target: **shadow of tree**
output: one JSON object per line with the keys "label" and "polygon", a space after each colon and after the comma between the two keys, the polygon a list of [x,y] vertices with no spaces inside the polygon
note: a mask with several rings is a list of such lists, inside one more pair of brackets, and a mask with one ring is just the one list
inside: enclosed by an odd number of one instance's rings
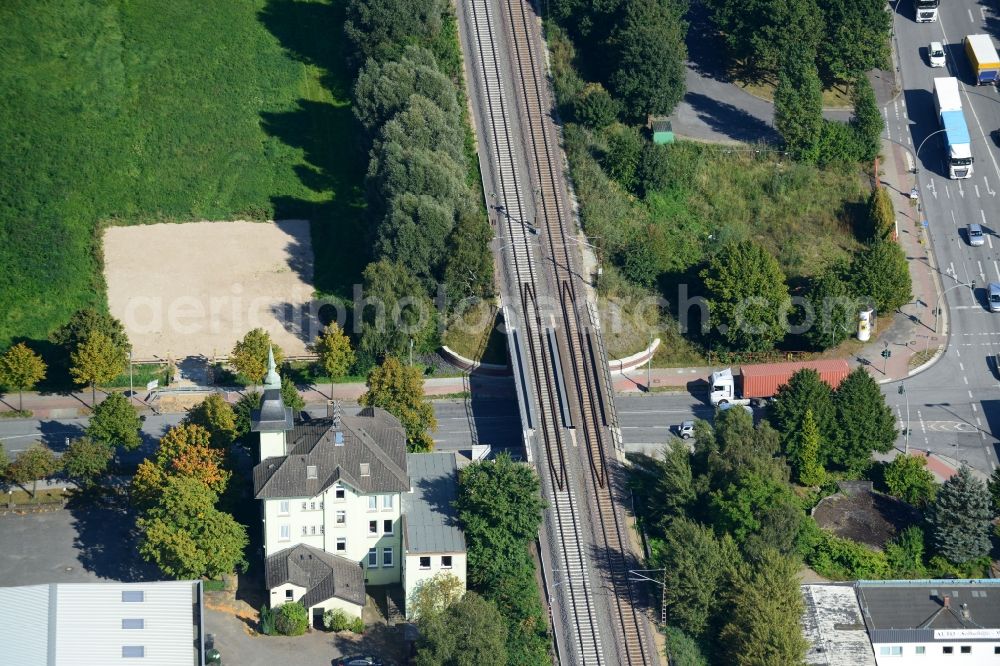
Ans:
{"label": "shadow of tree", "polygon": [[766,122],[729,103],[721,102],[699,93],[689,93],[685,98],[700,119],[715,131],[737,141],[749,143],[760,141],[771,143],[780,143],[780,137],[772,126]]}
{"label": "shadow of tree", "polygon": [[84,494],[72,497],[67,506],[73,518],[72,525],[76,532],[73,545],[79,552],[79,560],[85,569],[102,578],[126,582],[132,582],[162,579],[162,575],[156,567],[142,560],[138,553],[138,544],[135,531],[135,517],[124,498],[116,496],[99,498]]}
{"label": "shadow of tree", "polygon": [[313,283],[318,292],[349,296],[369,258],[371,241],[365,221],[363,185],[367,164],[366,143],[349,105],[353,73],[347,68],[341,27],[344,19],[343,2],[307,2],[295,0],[271,0],[258,14],[259,20],[279,41],[290,55],[307,66],[307,80],[303,86],[303,96],[291,110],[262,113],[263,131],[289,146],[300,149],[307,164],[296,167],[296,173],[303,184],[318,196],[313,200],[281,195],[272,198],[276,220],[297,218],[309,220],[314,259]]}

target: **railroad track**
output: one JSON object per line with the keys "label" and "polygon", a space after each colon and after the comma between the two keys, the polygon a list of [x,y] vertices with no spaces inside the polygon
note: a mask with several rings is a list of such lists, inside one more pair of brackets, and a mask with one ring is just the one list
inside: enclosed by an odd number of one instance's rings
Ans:
{"label": "railroad track", "polygon": [[[541,479],[551,501],[552,530],[562,577],[552,586],[560,598],[559,613],[570,642],[559,646],[564,664],[657,663],[646,641],[644,619],[634,605],[628,580],[627,527],[623,524],[615,494],[611,429],[616,423],[602,340],[576,271],[567,228],[573,221],[566,200],[556,128],[548,113],[552,107],[542,64],[533,45],[532,18],[524,0],[500,0],[505,25],[499,25],[490,0],[472,0],[465,7],[470,14],[475,66],[486,108],[481,126],[485,131],[499,192],[489,194],[491,206],[498,212],[509,297],[517,295],[519,310],[507,307],[514,356],[527,360],[523,384],[531,386],[537,403],[525,393],[522,415],[538,440],[543,457],[538,468],[549,473]],[[600,551],[602,587],[610,592],[608,602],[614,641],[610,659],[606,653],[590,579],[592,570],[581,533],[581,513],[575,492],[585,491],[595,550]],[[510,105],[504,85],[503,53],[497,36],[506,33],[519,108]],[[535,196],[527,199],[518,170],[518,147],[527,151],[528,179]],[[583,439],[585,479],[575,480],[567,455],[579,456],[576,439]],[[538,258],[531,238],[540,229],[542,249]],[[550,298],[556,306],[554,313],[543,308],[539,298]],[[511,119],[521,118],[526,130],[519,134]],[[532,212],[536,227],[527,221]],[[573,450],[565,445],[572,438]]]}

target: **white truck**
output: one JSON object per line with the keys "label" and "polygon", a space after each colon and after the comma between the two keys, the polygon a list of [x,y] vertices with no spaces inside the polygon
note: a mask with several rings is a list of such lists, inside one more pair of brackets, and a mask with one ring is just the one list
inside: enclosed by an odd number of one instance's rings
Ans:
{"label": "white truck", "polygon": [[945,138],[946,156],[950,179],[963,179],[971,177],[973,173],[973,161],[970,136],[963,112],[958,79],[953,77],[940,77],[934,79],[934,98],[940,125]]}
{"label": "white truck", "polygon": [[939,0],[914,0],[914,4],[915,18],[916,22],[933,22],[937,20],[938,12]]}

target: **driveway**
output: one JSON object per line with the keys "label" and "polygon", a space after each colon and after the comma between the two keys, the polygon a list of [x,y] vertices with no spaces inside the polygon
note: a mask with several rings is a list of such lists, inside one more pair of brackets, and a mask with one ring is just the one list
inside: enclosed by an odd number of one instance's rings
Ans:
{"label": "driveway", "polygon": [[[697,0],[693,0],[687,17],[690,23],[687,39],[689,60],[686,64],[686,94],[671,116],[674,132],[680,137],[716,143],[779,143],[780,137],[774,128],[774,111],[772,102],[751,95],[729,81],[721,66],[719,39],[709,19],[707,9]],[[831,120],[846,121],[852,116],[850,110],[833,109],[824,111],[824,117]]]}

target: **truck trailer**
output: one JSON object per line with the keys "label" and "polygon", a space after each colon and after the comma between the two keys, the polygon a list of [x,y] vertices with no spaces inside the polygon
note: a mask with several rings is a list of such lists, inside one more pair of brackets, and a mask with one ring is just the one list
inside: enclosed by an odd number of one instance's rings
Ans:
{"label": "truck trailer", "polygon": [[812,369],[819,373],[821,379],[835,389],[851,370],[846,360],[821,360],[815,361],[743,365],[735,375],[730,367],[713,373],[710,378],[710,403],[715,406],[728,404],[751,405],[759,405],[776,394],[780,386],[785,385],[795,373],[803,369]]}
{"label": "truck trailer", "polygon": [[915,18],[916,22],[933,22],[937,20],[938,14],[939,0],[914,0],[914,4]]}
{"label": "truck trailer", "polygon": [[978,86],[987,83],[996,83],[1000,72],[1000,58],[990,36],[986,34],[978,34],[965,36],[965,50],[974,74]]}
{"label": "truck trailer", "polygon": [[969,178],[973,173],[973,158],[971,154],[971,140],[963,113],[958,79],[953,77],[934,78],[934,99],[939,120],[945,139],[949,176],[953,179]]}

